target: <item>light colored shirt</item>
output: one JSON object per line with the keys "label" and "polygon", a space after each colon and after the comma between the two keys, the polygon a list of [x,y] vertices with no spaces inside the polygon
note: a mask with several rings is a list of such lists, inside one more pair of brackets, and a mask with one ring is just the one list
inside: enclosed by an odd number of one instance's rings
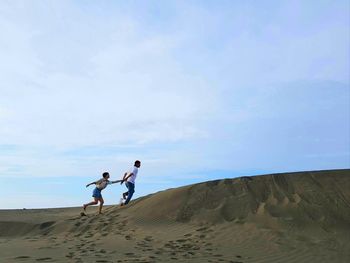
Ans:
{"label": "light colored shirt", "polygon": [[138,168],[135,166],[133,167],[129,170],[128,176],[129,175],[132,173],[133,175],[128,178],[127,181],[132,183],[135,184],[136,176],[137,178]]}
{"label": "light colored shirt", "polygon": [[101,179],[97,181],[96,182],[96,187],[100,190],[102,190],[106,188],[107,186],[108,185],[112,183],[108,180],[104,178]]}

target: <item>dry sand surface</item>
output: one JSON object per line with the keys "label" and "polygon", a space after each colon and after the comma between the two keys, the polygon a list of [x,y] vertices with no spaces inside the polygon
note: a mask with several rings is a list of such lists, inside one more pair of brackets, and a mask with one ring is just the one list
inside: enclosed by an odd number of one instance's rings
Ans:
{"label": "dry sand surface", "polygon": [[112,206],[105,207],[103,215],[97,215],[97,207],[88,207],[88,216],[80,217],[81,208],[44,209],[32,210],[0,210],[0,262],[6,263],[15,262],[227,262],[235,263],[262,262],[350,262],[350,170],[323,171],[277,174],[212,181],[164,191],[135,200],[126,207]]}

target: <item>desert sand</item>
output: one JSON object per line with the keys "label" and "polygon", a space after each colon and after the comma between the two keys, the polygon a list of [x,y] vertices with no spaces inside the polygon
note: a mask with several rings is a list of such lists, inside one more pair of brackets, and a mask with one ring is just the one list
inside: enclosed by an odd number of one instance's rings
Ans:
{"label": "desert sand", "polygon": [[160,192],[134,200],[127,207],[111,206],[104,207],[104,215],[97,215],[97,207],[88,207],[87,216],[80,216],[81,208],[74,208],[19,210],[0,210],[0,262],[6,263],[15,262],[227,262],[235,263],[262,262],[350,262],[350,170],[332,170],[268,175],[219,180],[206,182]]}

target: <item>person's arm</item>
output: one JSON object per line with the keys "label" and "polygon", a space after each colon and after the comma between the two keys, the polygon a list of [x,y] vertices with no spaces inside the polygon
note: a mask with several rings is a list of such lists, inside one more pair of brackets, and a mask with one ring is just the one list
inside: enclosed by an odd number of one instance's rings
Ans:
{"label": "person's arm", "polygon": [[114,181],[110,181],[111,184],[122,182],[124,180],[116,180]]}
{"label": "person's arm", "polygon": [[129,176],[127,172],[126,172],[123,177],[123,178],[121,182],[121,184],[126,181],[128,181],[126,180],[134,174],[132,173],[129,174]]}
{"label": "person's arm", "polygon": [[124,173],[123,179],[121,180],[120,184],[123,184],[124,181],[127,174],[128,173]]}
{"label": "person's arm", "polygon": [[134,173],[130,173],[124,180],[125,181],[129,180],[127,179],[129,178],[134,175],[132,174]]}
{"label": "person's arm", "polygon": [[86,187],[88,187],[93,184],[96,184],[96,182],[93,182],[86,185]]}

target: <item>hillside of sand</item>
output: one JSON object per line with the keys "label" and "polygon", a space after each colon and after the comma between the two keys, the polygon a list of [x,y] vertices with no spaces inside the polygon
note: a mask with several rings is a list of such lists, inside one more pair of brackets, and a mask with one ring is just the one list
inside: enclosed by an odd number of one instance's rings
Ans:
{"label": "hillside of sand", "polygon": [[0,262],[229,262],[233,263],[260,262],[350,262],[350,170],[333,170],[293,173],[289,173],[216,180],[164,191],[134,200],[127,207],[111,206],[105,207],[103,215],[96,215],[97,207],[88,209],[88,215],[83,217],[79,216],[80,208],[43,209],[31,210],[0,210]]}

